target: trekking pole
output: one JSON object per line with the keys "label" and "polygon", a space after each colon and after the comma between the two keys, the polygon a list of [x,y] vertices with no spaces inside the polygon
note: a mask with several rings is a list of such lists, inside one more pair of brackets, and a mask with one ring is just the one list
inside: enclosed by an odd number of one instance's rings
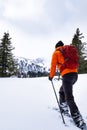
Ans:
{"label": "trekking pole", "polygon": [[65,124],[65,121],[60,107],[58,99],[55,88],[53,82],[54,81],[51,81],[53,89],[56,99],[58,105],[61,115],[63,123]]}

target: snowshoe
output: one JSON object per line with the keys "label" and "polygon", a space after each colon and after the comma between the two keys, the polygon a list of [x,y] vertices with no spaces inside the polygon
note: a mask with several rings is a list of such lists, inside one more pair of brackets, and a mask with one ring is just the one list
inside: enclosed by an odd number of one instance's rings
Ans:
{"label": "snowshoe", "polygon": [[82,130],[87,130],[87,128],[86,124],[83,119],[80,113],[81,112],[77,112],[75,113],[74,113],[72,117],[76,126]]}

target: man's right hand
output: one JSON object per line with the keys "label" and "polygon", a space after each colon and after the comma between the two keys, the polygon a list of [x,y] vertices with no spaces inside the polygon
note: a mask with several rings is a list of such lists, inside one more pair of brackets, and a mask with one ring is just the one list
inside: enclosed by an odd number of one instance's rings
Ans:
{"label": "man's right hand", "polygon": [[53,78],[49,76],[48,78],[51,82]]}

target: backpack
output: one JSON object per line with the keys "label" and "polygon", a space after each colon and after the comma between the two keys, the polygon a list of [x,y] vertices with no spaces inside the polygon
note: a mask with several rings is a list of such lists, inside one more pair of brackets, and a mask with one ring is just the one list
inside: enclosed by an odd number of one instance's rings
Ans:
{"label": "backpack", "polygon": [[64,45],[66,46],[62,46],[62,47],[58,49],[62,54],[64,58],[64,64],[58,63],[61,64],[60,73],[66,68],[70,69],[74,69],[78,68],[79,64],[79,58],[77,50],[75,46],[73,45]]}

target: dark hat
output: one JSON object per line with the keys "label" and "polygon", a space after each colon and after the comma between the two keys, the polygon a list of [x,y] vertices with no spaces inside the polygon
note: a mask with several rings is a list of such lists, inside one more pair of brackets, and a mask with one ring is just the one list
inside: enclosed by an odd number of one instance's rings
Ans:
{"label": "dark hat", "polygon": [[58,46],[63,46],[65,44],[61,41],[59,41],[55,46],[55,48],[60,47]]}

